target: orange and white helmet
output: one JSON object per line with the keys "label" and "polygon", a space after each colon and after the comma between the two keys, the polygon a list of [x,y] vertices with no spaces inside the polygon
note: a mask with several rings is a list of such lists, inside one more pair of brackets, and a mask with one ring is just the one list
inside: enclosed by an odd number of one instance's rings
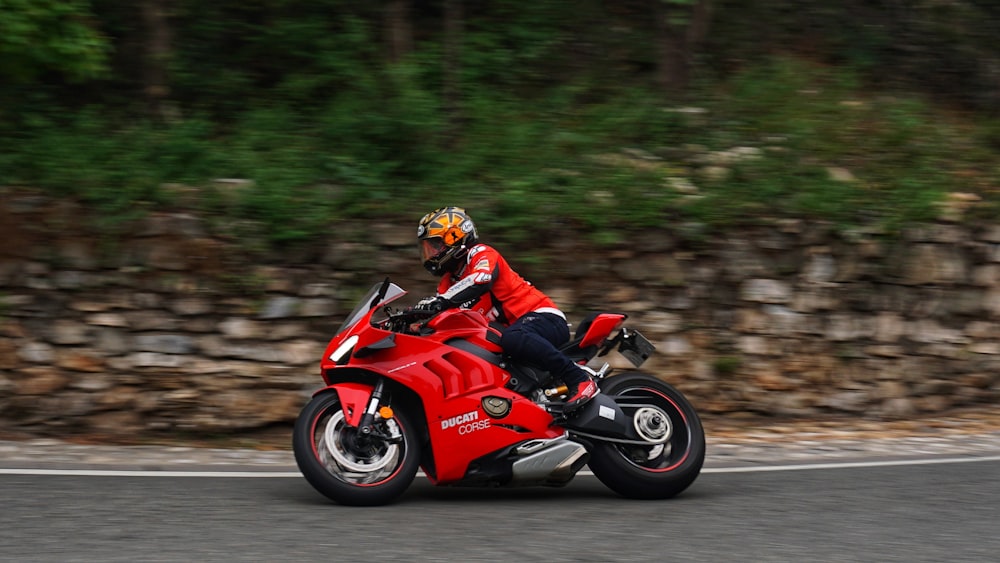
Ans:
{"label": "orange and white helmet", "polygon": [[420,221],[417,234],[419,246],[424,267],[430,272],[435,275],[456,271],[468,250],[476,243],[478,236],[475,224],[462,207],[443,207],[427,214]]}

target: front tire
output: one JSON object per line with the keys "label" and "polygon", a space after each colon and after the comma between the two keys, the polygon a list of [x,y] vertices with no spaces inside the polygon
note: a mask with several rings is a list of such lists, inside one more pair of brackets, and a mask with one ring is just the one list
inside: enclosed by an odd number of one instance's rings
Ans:
{"label": "front tire", "polygon": [[[643,405],[633,408],[622,408],[633,417],[637,428],[643,428],[651,441],[660,441],[649,445],[628,445],[605,442],[595,442],[588,465],[601,482],[622,496],[638,499],[668,499],[684,491],[699,476],[706,453],[704,432],[700,419],[693,407],[680,392],[668,384],[647,374],[633,372],[611,377],[601,382],[602,392],[616,398],[616,402]],[[658,420],[655,425],[649,420]]]}
{"label": "front tire", "polygon": [[345,505],[366,506],[387,504],[398,498],[412,483],[419,465],[420,454],[414,427],[404,412],[395,412],[391,420],[379,424],[388,425],[395,424],[402,436],[401,440],[392,442],[376,437],[362,436],[357,428],[347,424],[339,397],[335,391],[327,391],[316,396],[304,407],[297,420],[293,432],[293,450],[298,467],[308,482],[318,491],[334,501]]}

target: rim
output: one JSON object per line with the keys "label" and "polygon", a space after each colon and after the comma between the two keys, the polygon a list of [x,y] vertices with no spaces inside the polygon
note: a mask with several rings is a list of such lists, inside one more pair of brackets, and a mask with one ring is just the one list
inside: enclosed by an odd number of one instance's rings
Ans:
{"label": "rim", "polygon": [[651,443],[647,446],[619,444],[615,446],[621,456],[632,465],[645,471],[656,472],[668,472],[680,466],[690,455],[692,441],[690,429],[687,418],[681,408],[672,398],[660,391],[650,387],[630,387],[619,392],[617,397],[638,399],[644,403],[640,406],[629,409],[638,434]]}
{"label": "rim", "polygon": [[[315,419],[311,432],[314,454],[323,467],[334,477],[345,483],[358,486],[372,486],[384,483],[392,479],[401,469],[405,455],[405,443],[391,444],[377,438],[361,436],[356,427],[349,426],[338,403],[320,413]],[[395,418],[389,422],[399,424]]]}

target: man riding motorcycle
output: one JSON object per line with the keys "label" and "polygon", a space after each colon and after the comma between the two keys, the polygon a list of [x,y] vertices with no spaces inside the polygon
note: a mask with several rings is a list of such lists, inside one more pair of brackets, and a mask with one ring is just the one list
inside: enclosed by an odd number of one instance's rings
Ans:
{"label": "man riding motorcycle", "polygon": [[494,247],[478,243],[478,233],[474,223],[464,209],[457,207],[444,207],[428,213],[420,220],[417,233],[423,265],[431,274],[441,276],[436,296],[421,301],[416,308],[435,311],[458,307],[481,310],[489,320],[498,322],[505,326],[499,346],[516,361],[533,364],[549,372],[566,384],[569,389],[564,412],[572,412],[591,400],[600,390],[585,366],[577,365],[557,348],[570,339],[566,317],[550,298],[517,273]]}

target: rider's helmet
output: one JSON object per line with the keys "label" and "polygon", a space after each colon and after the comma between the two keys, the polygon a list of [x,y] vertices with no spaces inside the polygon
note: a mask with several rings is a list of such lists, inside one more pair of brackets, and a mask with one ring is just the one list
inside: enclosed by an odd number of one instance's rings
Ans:
{"label": "rider's helmet", "polygon": [[475,245],[478,236],[474,223],[462,207],[443,207],[427,214],[420,221],[417,234],[419,246],[424,267],[434,275],[442,275],[447,272],[456,272],[469,248]]}

